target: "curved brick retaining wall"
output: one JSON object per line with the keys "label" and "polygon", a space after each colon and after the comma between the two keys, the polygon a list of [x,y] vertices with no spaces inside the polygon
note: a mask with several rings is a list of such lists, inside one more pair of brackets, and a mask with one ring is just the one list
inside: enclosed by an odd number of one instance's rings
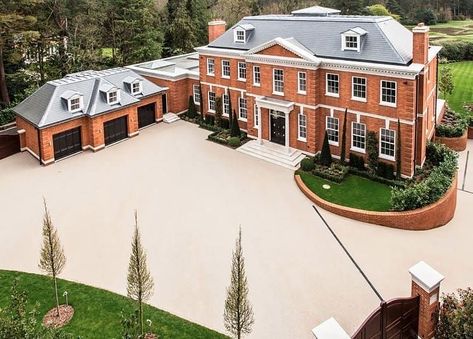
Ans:
{"label": "curved brick retaining wall", "polygon": [[473,127],[468,127],[468,139],[473,139]]}
{"label": "curved brick retaining wall", "polygon": [[332,203],[322,199],[310,190],[304,183],[299,175],[295,175],[295,180],[298,186],[301,190],[312,202],[326,210],[339,215],[352,219],[364,222],[395,228],[410,230],[427,230],[442,226],[449,222],[453,217],[455,213],[457,197],[457,177],[455,177],[452,185],[445,195],[437,202],[417,210],[398,212],[381,212],[367,211],[343,206]]}
{"label": "curved brick retaining wall", "polygon": [[435,137],[435,141],[437,142],[445,145],[453,150],[457,151],[457,152],[465,150],[467,146],[468,134],[466,130],[465,132],[461,137],[455,138],[439,137]]}

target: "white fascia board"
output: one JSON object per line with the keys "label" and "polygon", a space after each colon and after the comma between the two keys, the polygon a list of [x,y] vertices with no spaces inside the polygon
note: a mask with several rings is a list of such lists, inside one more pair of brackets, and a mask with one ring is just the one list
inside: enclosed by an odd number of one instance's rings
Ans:
{"label": "white fascia board", "polygon": [[442,46],[430,46],[430,47],[428,51],[428,60],[429,62],[433,60],[439,53],[443,48]]}
{"label": "white fascia board", "polygon": [[219,48],[214,48],[206,46],[202,46],[204,47],[198,47],[194,49],[199,52],[199,55],[204,54],[204,55],[215,56],[230,56],[238,58],[244,59],[244,55],[242,54],[246,53],[246,50],[238,50]]}
{"label": "white fascia board", "polygon": [[131,69],[140,75],[146,76],[172,81],[176,81],[186,79],[190,79],[199,80],[199,72],[184,70],[178,74],[174,74],[172,73],[141,68],[137,66],[127,66],[125,67]]}

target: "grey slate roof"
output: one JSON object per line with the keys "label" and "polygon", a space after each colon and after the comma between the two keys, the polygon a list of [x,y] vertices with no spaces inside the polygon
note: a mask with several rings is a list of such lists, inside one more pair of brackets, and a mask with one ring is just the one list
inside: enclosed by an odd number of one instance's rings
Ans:
{"label": "grey slate roof", "polygon": [[[102,114],[113,111],[132,104],[138,103],[140,99],[161,92],[166,89],[158,86],[129,69],[123,68],[116,68],[102,71],[87,71],[71,74],[61,79],[50,81],[43,86],[13,109],[18,115],[24,118],[36,126],[41,128],[64,121],[84,116],[93,116]],[[67,99],[78,94],[83,95],[83,110],[74,113],[68,112]],[[120,101],[116,104],[108,105],[105,92],[117,87],[120,91]],[[138,79],[142,81],[142,94],[134,96],[131,93],[129,83],[134,79]]]}
{"label": "grey slate roof", "polygon": [[303,15],[307,16],[308,15],[321,16],[325,16],[338,14],[342,11],[336,9],[328,8],[320,6],[314,6],[312,7],[306,8],[298,10],[292,11],[293,16],[294,15]]}
{"label": "grey slate roof", "polygon": [[[243,44],[234,42],[233,29],[229,30],[208,45],[209,47],[242,50],[249,50],[279,37],[286,39],[293,38],[318,57],[400,65],[408,65],[412,59],[412,32],[390,17],[360,16],[346,16],[336,15],[323,17],[307,15],[266,15],[262,16],[245,17],[233,27],[251,24],[255,27],[247,42]],[[354,51],[341,51],[341,33],[356,29],[368,32],[362,38],[362,48],[360,52]]]}

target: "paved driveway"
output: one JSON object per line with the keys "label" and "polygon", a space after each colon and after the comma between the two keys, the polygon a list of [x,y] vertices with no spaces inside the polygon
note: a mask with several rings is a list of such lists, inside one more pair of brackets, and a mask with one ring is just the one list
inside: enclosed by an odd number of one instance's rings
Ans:
{"label": "paved driveway", "polygon": [[[351,333],[379,303],[377,298],[334,240],[313,210],[311,204],[296,187],[290,171],[206,141],[206,132],[183,121],[170,125],[161,124],[142,131],[140,136],[96,153],[87,152],[47,167],[40,167],[35,159],[24,152],[0,161],[0,240],[0,268],[36,272],[41,239],[42,195],[46,197],[55,223],[59,230],[68,261],[63,277],[125,294],[127,269],[133,221],[133,210],[137,208],[150,267],[156,283],[155,293],[150,302],[158,307],[223,332],[222,316],[226,287],[229,283],[231,256],[238,228],[241,223],[250,290],[256,321],[251,338],[312,338],[310,332],[315,325],[333,316]],[[409,293],[410,279],[406,269],[420,260],[425,260],[447,276],[443,291],[473,284],[473,257],[471,214],[467,208],[473,204],[473,195],[460,191],[457,218],[447,227],[427,232],[407,232],[360,223],[322,212],[384,297],[388,299]],[[473,190],[473,169],[468,186]]]}

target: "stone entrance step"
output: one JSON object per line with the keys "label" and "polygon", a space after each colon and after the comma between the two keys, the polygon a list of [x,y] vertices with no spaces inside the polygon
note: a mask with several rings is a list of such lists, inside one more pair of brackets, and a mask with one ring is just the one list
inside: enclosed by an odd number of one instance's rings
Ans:
{"label": "stone entrance step", "polygon": [[167,113],[163,115],[163,121],[166,123],[172,123],[177,121],[180,120],[179,116],[173,113]]}
{"label": "stone entrance step", "polygon": [[263,144],[256,140],[252,140],[237,149],[240,152],[272,163],[292,170],[296,170],[299,166],[300,162],[306,157],[301,151],[291,148],[287,148],[283,146],[267,141],[263,141]]}

